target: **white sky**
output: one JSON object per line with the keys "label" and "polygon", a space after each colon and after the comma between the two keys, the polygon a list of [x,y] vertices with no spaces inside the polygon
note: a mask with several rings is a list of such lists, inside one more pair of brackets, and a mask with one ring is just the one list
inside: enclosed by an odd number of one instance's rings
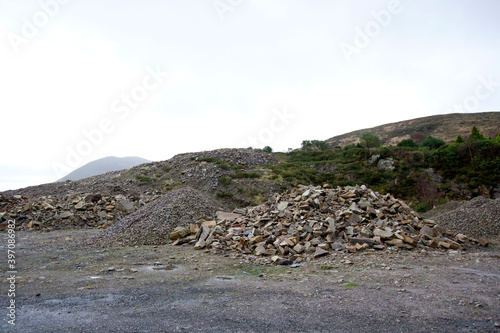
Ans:
{"label": "white sky", "polygon": [[[147,1],[115,0],[0,0],[0,108],[1,112],[0,191],[54,181],[79,166],[106,156],[138,156],[153,160],[165,160],[178,153],[230,147],[271,146],[276,152],[298,147],[304,139],[325,139],[354,130],[434,114],[500,110],[500,0],[383,0],[338,1],[334,0],[151,0]],[[92,142],[83,132],[91,133]],[[129,106],[122,101],[131,98]],[[149,74],[156,71],[156,80]]]}

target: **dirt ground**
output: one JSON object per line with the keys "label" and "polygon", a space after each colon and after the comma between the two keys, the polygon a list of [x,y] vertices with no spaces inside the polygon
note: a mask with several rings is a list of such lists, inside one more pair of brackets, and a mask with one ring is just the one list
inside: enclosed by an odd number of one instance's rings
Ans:
{"label": "dirt ground", "polygon": [[73,245],[95,234],[95,230],[47,232],[18,232],[16,252],[17,275],[16,280],[16,326],[9,325],[8,316],[7,235],[2,233],[0,268],[2,283],[0,332],[473,332],[500,332],[500,247],[496,244],[487,249],[475,249],[460,253],[439,251],[415,252],[367,252],[352,255],[336,254],[306,263],[299,267],[255,265],[240,258],[232,258],[197,251],[188,246],[149,246],[102,249],[79,249]]}

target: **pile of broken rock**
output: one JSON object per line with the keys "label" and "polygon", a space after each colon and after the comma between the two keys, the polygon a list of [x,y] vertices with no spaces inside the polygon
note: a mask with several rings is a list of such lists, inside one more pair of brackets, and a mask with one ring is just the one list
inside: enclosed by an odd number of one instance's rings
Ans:
{"label": "pile of broken rock", "polygon": [[280,194],[276,194],[265,203],[261,205],[244,209],[237,209],[232,213],[218,212],[215,220],[207,221],[201,220],[186,227],[177,227],[170,235],[174,245],[191,244],[197,249],[243,257],[258,263],[282,263],[299,262],[339,252],[380,251],[387,249],[400,249],[431,248],[449,250],[463,250],[472,245],[488,246],[487,241],[473,239],[461,234],[455,234],[427,219],[419,219],[418,214],[402,201],[395,198],[391,194],[382,195],[369,189],[365,186],[346,187],[334,189],[326,183],[323,187],[301,186]]}
{"label": "pile of broken rock", "polygon": [[84,193],[82,194],[69,194],[61,197],[53,196],[45,196],[30,198],[23,195],[0,195],[0,230],[5,230],[8,220],[15,220],[18,230],[41,230],[48,231],[69,228],[105,228],[113,223],[117,219],[133,212],[150,201],[155,197],[126,197],[122,195],[112,195],[108,193]]}

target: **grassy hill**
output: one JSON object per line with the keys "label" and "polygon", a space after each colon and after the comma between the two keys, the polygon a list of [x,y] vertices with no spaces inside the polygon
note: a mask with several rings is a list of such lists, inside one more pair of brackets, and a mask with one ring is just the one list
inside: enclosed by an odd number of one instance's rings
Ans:
{"label": "grassy hill", "polygon": [[458,113],[430,116],[381,125],[376,127],[359,130],[333,137],[325,141],[329,143],[332,147],[349,145],[358,143],[360,135],[364,132],[370,132],[380,137],[381,144],[385,146],[394,146],[403,139],[407,139],[411,136],[419,136],[424,137],[431,136],[449,142],[454,141],[459,134],[466,139],[473,125],[479,128],[486,137],[496,137],[500,132],[500,111],[494,112],[468,113]]}

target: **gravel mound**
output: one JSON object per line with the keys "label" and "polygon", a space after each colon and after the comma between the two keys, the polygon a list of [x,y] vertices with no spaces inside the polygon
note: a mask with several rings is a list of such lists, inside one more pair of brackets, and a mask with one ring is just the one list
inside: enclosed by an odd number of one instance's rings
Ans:
{"label": "gravel mound", "polygon": [[444,204],[438,206],[433,209],[426,212],[420,215],[424,218],[430,219],[434,219],[435,217],[436,216],[450,212],[458,208],[462,205],[460,202],[455,201],[451,201]]}
{"label": "gravel mound", "polygon": [[201,217],[212,218],[215,214],[217,210],[222,209],[219,202],[212,199],[201,192],[189,187],[184,187],[177,190],[174,190],[162,196],[136,212],[129,215],[114,224],[96,236],[87,241],[87,245],[102,246],[106,247],[115,246],[156,245],[166,244],[169,239],[169,235],[177,226],[186,226]]}
{"label": "gravel mound", "polygon": [[215,150],[181,154],[177,155],[172,158],[173,161],[182,160],[186,158],[200,159],[213,158],[223,161],[246,166],[265,166],[272,163],[277,163],[277,160],[270,154],[258,149],[225,148]]}
{"label": "gravel mound", "polygon": [[486,238],[488,239],[499,238],[500,234],[500,200],[493,200],[481,196],[475,198],[458,208],[450,212],[438,215],[433,218],[433,219],[442,226],[449,229],[454,232],[460,232],[476,238]]}

